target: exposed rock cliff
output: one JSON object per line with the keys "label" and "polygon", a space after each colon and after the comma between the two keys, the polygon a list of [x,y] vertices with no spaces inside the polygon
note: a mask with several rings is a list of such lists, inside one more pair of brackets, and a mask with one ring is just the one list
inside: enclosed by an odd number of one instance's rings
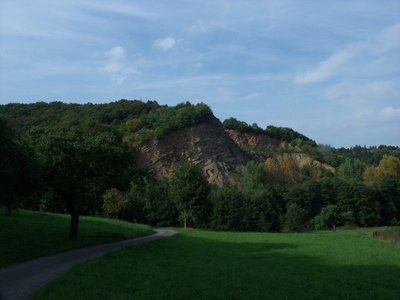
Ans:
{"label": "exposed rock cliff", "polygon": [[[221,123],[218,119],[214,118],[209,122],[194,126],[181,129],[160,138],[151,140],[141,146],[137,145],[132,146],[138,161],[138,167],[147,168],[151,171],[158,177],[171,177],[178,164],[186,162],[190,162],[201,167],[207,177],[209,182],[220,186],[228,182],[233,183],[237,183],[244,168],[249,160],[264,162],[268,154],[260,152],[243,150],[246,146],[269,147],[278,147],[291,148],[287,142],[273,139],[264,134],[246,133],[239,134],[231,130],[224,130]],[[305,165],[322,166],[334,172],[334,168],[318,161],[314,160],[305,154],[299,153],[293,153],[293,155],[299,163],[300,167]]]}
{"label": "exposed rock cliff", "polygon": [[224,130],[221,123],[214,117],[210,122],[201,124],[193,127],[189,127],[178,130],[161,138],[151,140],[141,147],[134,145],[134,151],[137,158],[139,167],[149,168],[156,176],[161,177],[163,176],[170,177],[178,164],[185,162],[190,162],[201,167],[210,182],[214,184],[221,185],[227,182],[236,182],[239,175],[245,166],[248,160],[245,152],[236,145]]}
{"label": "exposed rock cliff", "polygon": [[305,154],[301,153],[293,153],[292,155],[297,161],[300,167],[307,165],[318,167],[323,167],[328,170],[329,170],[334,173],[336,169],[329,165],[313,159]]}
{"label": "exposed rock cliff", "polygon": [[[272,138],[265,134],[260,134],[249,132],[242,133],[238,133],[233,130],[225,130],[238,146],[245,149],[250,146],[255,146],[262,149],[267,147],[286,148],[296,151],[300,152],[300,149],[293,148],[290,144],[285,141],[280,141]],[[298,163],[300,167],[307,165],[318,167],[323,167],[335,173],[335,169],[329,165],[313,159],[306,154],[302,153],[292,153],[291,155],[295,158]],[[249,151],[249,154],[252,155],[252,159],[263,162],[270,154],[261,151]]]}

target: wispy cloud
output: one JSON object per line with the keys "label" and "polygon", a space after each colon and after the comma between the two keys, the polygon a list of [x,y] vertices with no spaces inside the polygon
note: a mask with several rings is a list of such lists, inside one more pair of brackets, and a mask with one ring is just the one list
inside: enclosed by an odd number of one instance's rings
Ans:
{"label": "wispy cloud", "polygon": [[396,121],[400,122],[400,108],[386,107],[379,111],[380,118],[385,121]]}
{"label": "wispy cloud", "polygon": [[99,68],[100,71],[107,72],[111,77],[113,83],[119,85],[123,83],[126,79],[129,74],[138,74],[139,72],[134,68],[129,66],[126,58],[127,56],[127,50],[120,46],[116,46],[105,52],[105,54],[108,58],[107,64],[104,66]]}
{"label": "wispy cloud", "polygon": [[373,49],[380,53],[388,51],[396,48],[400,48],[400,23],[398,23],[381,31],[379,35],[374,39],[372,46]]}
{"label": "wispy cloud", "polygon": [[398,23],[381,31],[377,36],[358,42],[350,43],[341,50],[334,52],[330,57],[325,60],[320,62],[318,66],[308,71],[298,73],[294,80],[294,84],[308,84],[320,82],[327,80],[338,73],[339,67],[347,63],[361,52],[367,52],[368,55],[380,54],[387,51],[400,47],[400,23]]}
{"label": "wispy cloud", "polygon": [[365,47],[365,43],[358,43],[347,46],[345,49],[336,52],[327,59],[319,63],[319,65],[315,69],[301,73],[297,74],[294,81],[295,84],[307,84],[319,82],[324,81],[336,74],[337,68],[344,64],[358,53]]}
{"label": "wispy cloud", "polygon": [[165,51],[169,50],[175,46],[176,42],[177,41],[173,38],[171,37],[167,37],[163,39],[158,39],[154,41],[153,45],[157,48],[161,50]]}

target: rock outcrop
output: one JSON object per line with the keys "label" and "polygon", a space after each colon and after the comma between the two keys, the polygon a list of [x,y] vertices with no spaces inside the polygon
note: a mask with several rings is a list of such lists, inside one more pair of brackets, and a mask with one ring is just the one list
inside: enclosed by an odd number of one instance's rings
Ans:
{"label": "rock outcrop", "polygon": [[138,166],[149,169],[158,177],[166,176],[170,177],[178,164],[186,162],[192,163],[201,167],[210,182],[214,184],[221,185],[228,182],[235,183],[248,160],[245,152],[237,145],[232,140],[224,130],[219,120],[214,118],[209,122],[194,126],[181,129],[160,138],[150,140],[142,146],[134,145],[134,151],[138,161]]}
{"label": "rock outcrop", "polygon": [[300,168],[306,165],[308,165],[318,167],[322,167],[334,173],[336,169],[329,165],[313,159],[305,154],[301,153],[292,153],[294,154],[290,154],[294,157],[298,163],[300,167]]}
{"label": "rock outcrop", "polygon": [[[238,182],[241,174],[248,161],[253,160],[261,162],[265,161],[269,154],[258,151],[248,151],[245,147],[252,146],[261,147],[291,148],[287,142],[275,140],[264,134],[248,133],[239,134],[232,130],[224,130],[221,123],[218,119],[214,118],[210,121],[196,126],[183,128],[173,132],[160,138],[155,138],[150,140],[141,146],[137,145],[133,145],[133,150],[137,159],[138,167],[147,168],[158,177],[171,177],[178,164],[188,162],[198,165],[203,171],[209,182],[221,186],[228,182],[234,184]],[[293,155],[299,163],[300,167],[306,165],[321,166],[334,172],[334,168],[318,161],[314,160],[305,154],[299,153],[293,153]]]}

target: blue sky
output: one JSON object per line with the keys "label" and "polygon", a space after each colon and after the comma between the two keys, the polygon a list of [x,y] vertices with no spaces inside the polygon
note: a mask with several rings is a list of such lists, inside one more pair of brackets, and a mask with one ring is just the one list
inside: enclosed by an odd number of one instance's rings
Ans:
{"label": "blue sky", "polygon": [[400,0],[374,1],[364,0],[350,1],[323,1],[191,0],[114,1],[88,0],[0,0],[0,104],[15,102],[21,103],[58,101],[81,103],[102,103],[125,99],[157,100],[161,104],[174,105],[184,101],[207,103],[220,121],[232,117],[264,128],[268,125],[291,127],[320,143],[338,147],[350,147],[356,145],[400,145]]}

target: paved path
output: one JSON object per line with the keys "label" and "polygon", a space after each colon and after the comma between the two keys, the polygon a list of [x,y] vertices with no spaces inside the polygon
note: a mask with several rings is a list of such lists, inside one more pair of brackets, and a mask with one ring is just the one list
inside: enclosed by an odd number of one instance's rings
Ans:
{"label": "paved path", "polygon": [[33,293],[33,292],[59,275],[65,272],[76,263],[85,261],[89,259],[104,255],[109,251],[139,244],[147,241],[151,241],[156,239],[171,236],[178,232],[171,230],[157,229],[155,234],[148,236],[107,244],[69,251],[40,258],[2,268],[0,268],[0,300],[19,300],[25,299]]}

